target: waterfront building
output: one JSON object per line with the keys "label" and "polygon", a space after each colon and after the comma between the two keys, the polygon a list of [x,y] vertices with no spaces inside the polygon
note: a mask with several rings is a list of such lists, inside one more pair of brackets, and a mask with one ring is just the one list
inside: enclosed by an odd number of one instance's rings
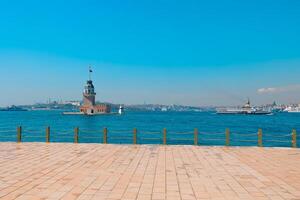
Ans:
{"label": "waterfront building", "polygon": [[80,101],[65,101],[64,104],[71,104],[69,105],[80,107],[81,103]]}
{"label": "waterfront building", "polygon": [[94,88],[93,82],[91,79],[91,75],[92,71],[90,67],[89,72],[89,79],[87,82],[85,88],[84,86],[83,99],[83,104],[80,108],[80,112],[84,114],[89,115],[101,114],[110,113],[111,110],[110,105],[104,104],[97,104],[97,106],[95,102],[96,98],[95,87]]}

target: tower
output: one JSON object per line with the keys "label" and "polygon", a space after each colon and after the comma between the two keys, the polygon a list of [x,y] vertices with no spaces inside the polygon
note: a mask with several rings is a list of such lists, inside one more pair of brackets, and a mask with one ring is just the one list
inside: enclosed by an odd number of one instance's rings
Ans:
{"label": "tower", "polygon": [[88,80],[86,85],[84,89],[83,96],[83,104],[86,106],[94,106],[95,104],[95,97],[96,95],[94,87],[92,80]]}
{"label": "tower", "polygon": [[96,95],[95,90],[92,79],[91,78],[91,73],[93,72],[90,66],[89,71],[89,79],[86,84],[84,88],[83,95],[83,104],[80,108],[80,112],[83,114],[90,115],[101,114],[106,113],[110,113],[110,105],[104,104],[100,104],[96,105],[95,100]]}
{"label": "tower", "polygon": [[94,106],[95,104],[95,95],[96,97],[95,89],[93,83],[92,79],[91,81],[91,76],[92,70],[90,66],[89,69],[89,80],[88,80],[86,85],[84,89],[83,96],[83,102],[84,106]]}

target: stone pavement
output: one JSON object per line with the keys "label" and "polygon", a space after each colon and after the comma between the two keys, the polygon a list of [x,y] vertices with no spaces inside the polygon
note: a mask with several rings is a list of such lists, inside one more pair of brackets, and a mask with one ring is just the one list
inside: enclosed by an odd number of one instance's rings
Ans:
{"label": "stone pavement", "polygon": [[226,199],[230,200],[239,199],[300,199],[300,149],[279,148],[235,147],[172,146],[130,145],[77,144],[39,143],[0,143],[0,199],[26,199],[30,200],[39,199],[92,199],[97,200],[108,199],[113,200],[122,199],[126,200],[137,199],[156,199],[184,200],[203,199]]}

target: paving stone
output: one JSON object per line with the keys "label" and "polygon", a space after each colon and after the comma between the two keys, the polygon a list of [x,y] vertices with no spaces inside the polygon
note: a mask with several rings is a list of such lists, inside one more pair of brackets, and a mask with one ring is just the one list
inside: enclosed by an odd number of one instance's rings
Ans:
{"label": "paving stone", "polygon": [[155,200],[178,199],[182,200],[219,199],[233,200],[238,199],[270,199],[291,200],[300,199],[300,150],[289,148],[226,147],[184,146],[139,145],[83,144],[59,143],[0,143],[0,199],[33,199],[75,199],[114,200],[119,199],[128,200],[151,199]]}

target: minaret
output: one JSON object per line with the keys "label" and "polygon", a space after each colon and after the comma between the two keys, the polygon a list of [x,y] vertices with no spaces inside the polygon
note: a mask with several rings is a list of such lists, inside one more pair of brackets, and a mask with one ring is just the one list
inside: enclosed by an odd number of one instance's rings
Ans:
{"label": "minaret", "polygon": [[95,104],[95,97],[96,95],[94,87],[93,82],[91,79],[92,70],[90,66],[89,69],[89,80],[88,80],[86,85],[84,89],[83,96],[83,100],[84,106],[94,106]]}

